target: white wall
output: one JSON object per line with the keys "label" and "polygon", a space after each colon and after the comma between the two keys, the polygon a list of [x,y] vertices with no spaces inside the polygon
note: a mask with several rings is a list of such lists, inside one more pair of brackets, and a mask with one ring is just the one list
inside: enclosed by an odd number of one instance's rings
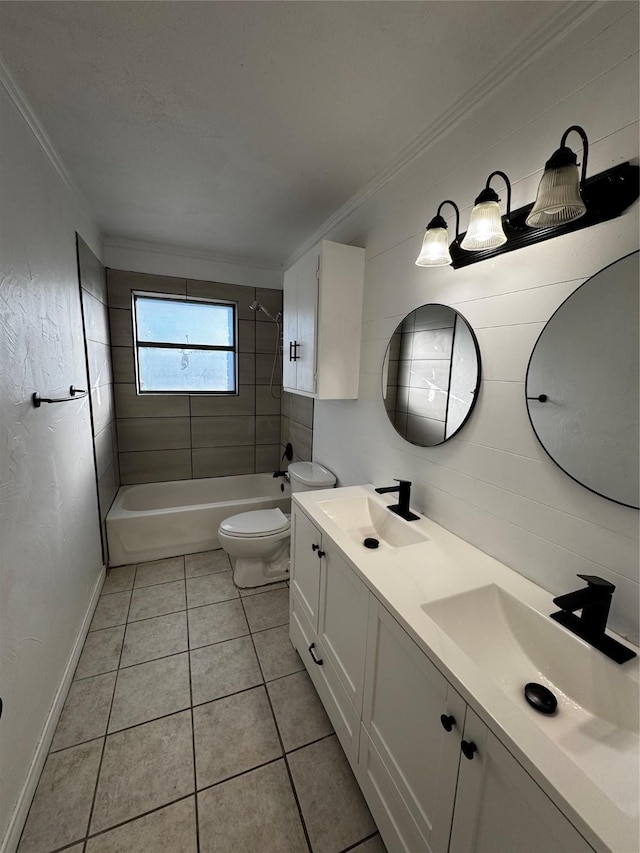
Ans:
{"label": "white wall", "polygon": [[0,291],[0,683],[4,709],[0,726],[0,849],[13,851],[53,732],[50,723],[59,707],[93,596],[102,579],[99,525],[88,400],[33,408],[30,395],[36,390],[43,396],[67,395],[70,384],[87,388],[75,243],[76,229],[98,255],[101,249],[97,230],[81,212],[77,198],[54,167],[5,88],[0,84],[2,166],[0,174],[0,252],[3,268]]}
{"label": "white wall", "polygon": [[[325,237],[366,247],[364,321],[359,400],[316,402],[314,425],[314,458],[337,473],[341,485],[368,482],[386,486],[399,476],[413,480],[413,504],[444,526],[556,594],[580,587],[576,572],[599,574],[617,585],[611,619],[614,628],[638,642],[638,513],[595,495],[570,479],[549,460],[530,428],[523,396],[527,360],[539,333],[552,313],[574,289],[604,266],[638,248],[638,202],[619,219],[455,271],[451,267],[423,269],[414,266],[426,224],[444,198],[456,199],[462,210],[461,231],[466,230],[470,209],[491,170],[502,169],[513,180],[513,209],[533,201],[545,159],[558,147],[563,131],[573,123],[584,126],[591,142],[588,176],[638,155],[638,4],[605,3],[558,43],[550,45],[529,68],[509,79],[479,107],[363,203],[350,217],[332,229]],[[380,391],[380,374],[387,342],[403,315],[428,301],[450,304],[463,314],[477,334],[482,356],[483,381],[476,410],[459,435],[440,447],[413,447],[396,435],[385,414]]]}

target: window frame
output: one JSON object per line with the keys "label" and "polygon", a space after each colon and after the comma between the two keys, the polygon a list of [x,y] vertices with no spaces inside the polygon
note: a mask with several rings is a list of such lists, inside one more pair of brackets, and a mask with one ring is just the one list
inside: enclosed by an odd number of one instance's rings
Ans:
{"label": "window frame", "polygon": [[[234,300],[214,299],[136,290],[131,290],[131,306],[134,368],[136,392],[139,396],[203,396],[226,397],[239,396],[239,333],[238,302]],[[137,334],[137,318],[136,301],[138,297],[146,299],[156,299],[164,301],[176,301],[182,303],[203,303],[209,305],[231,307],[233,311],[233,319],[234,341],[232,346],[204,345],[199,345],[161,341],[139,341]],[[140,371],[138,355],[140,347],[175,349],[180,350],[188,349],[197,350],[231,352],[234,357],[234,389],[225,391],[203,390],[157,390],[149,391],[140,389]]]}

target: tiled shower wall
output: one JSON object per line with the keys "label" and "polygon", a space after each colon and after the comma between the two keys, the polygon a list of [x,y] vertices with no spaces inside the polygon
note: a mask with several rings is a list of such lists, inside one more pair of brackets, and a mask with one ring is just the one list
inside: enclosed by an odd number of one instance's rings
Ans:
{"label": "tiled shower wall", "polygon": [[78,266],[90,393],[91,414],[102,539],[103,559],[107,563],[105,525],[106,515],[115,497],[120,482],[113,385],[109,340],[109,310],[107,304],[107,287],[104,267],[78,234],[77,238],[78,254]]}
{"label": "tiled shower wall", "polygon": [[[312,461],[314,399],[304,396],[285,392],[282,397],[281,414],[281,445],[280,454],[281,460],[287,443],[291,443],[293,448],[293,461]],[[287,463],[285,459],[280,463],[283,469]]]}
{"label": "tiled shower wall", "polygon": [[[121,482],[128,484],[274,471],[280,464],[280,414],[281,368],[278,362],[274,378],[273,396],[269,388],[276,340],[276,325],[261,312],[256,315],[249,307],[256,298],[275,316],[282,308],[282,291],[129,272],[109,269],[107,275],[113,369]],[[131,290],[237,301],[239,322],[239,395],[231,397],[176,395],[136,396],[134,374],[131,299]]]}

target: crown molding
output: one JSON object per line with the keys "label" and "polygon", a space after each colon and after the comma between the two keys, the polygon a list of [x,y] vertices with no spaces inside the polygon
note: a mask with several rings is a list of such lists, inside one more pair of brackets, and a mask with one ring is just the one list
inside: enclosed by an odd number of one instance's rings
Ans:
{"label": "crown molding", "polygon": [[15,80],[4,62],[0,56],[0,82],[18,110],[56,172],[65,185],[74,196],[82,212],[93,224],[102,238],[102,232],[96,222],[85,197],[73,180],[63,161],[58,154],[53,144],[22,90]]}
{"label": "crown molding", "polygon": [[263,260],[251,259],[236,255],[220,253],[202,249],[187,247],[176,244],[169,244],[152,241],[136,240],[113,236],[107,236],[102,239],[105,250],[110,248],[159,254],[164,254],[179,257],[191,258],[219,263],[258,269],[282,271],[284,266],[280,263]]}
{"label": "crown molding", "polygon": [[606,5],[606,0],[575,0],[570,6],[563,6],[532,34],[517,44],[498,65],[447,110],[441,114],[416,138],[399,152],[389,164],[356,193],[305,240],[285,262],[285,269],[289,267],[308,250],[329,234],[403,169],[447,134],[471,112],[487,101],[512,78],[526,68],[540,52],[564,37],[567,33],[600,8]]}

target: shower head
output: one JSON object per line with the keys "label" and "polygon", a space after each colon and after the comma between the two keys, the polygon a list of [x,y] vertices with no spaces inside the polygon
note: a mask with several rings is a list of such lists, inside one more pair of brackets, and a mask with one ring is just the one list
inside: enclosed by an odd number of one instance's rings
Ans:
{"label": "shower head", "polygon": [[261,303],[256,300],[254,300],[249,307],[252,311],[262,311],[271,321],[278,322],[281,315],[279,311],[278,317],[274,317],[269,311],[268,309],[264,307]]}

